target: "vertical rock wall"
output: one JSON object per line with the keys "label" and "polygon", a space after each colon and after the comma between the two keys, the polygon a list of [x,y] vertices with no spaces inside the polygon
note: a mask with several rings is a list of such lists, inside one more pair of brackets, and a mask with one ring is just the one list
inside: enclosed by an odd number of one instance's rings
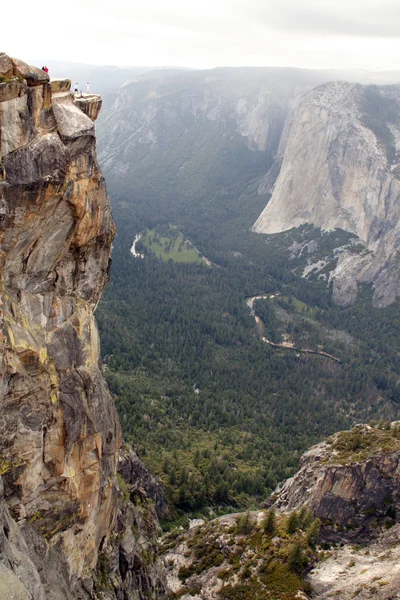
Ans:
{"label": "vertical rock wall", "polygon": [[383,307],[389,305],[400,295],[400,277],[398,268],[400,173],[400,95],[396,86],[364,86],[342,82],[332,82],[316,88],[303,98],[294,115],[287,141],[282,166],[270,200],[254,225],[253,230],[260,233],[277,233],[309,223],[324,230],[340,228],[357,235],[367,250],[357,255],[350,251],[342,253],[332,274],[334,300],[339,304],[346,305],[355,301],[359,283],[372,283],[374,287],[374,304]]}
{"label": "vertical rock wall", "polygon": [[[109,260],[114,228],[104,180],[96,158],[94,125],[102,100],[97,96],[80,99],[77,107],[68,81],[50,82],[47,73],[0,53],[0,464],[0,473],[3,477],[7,519],[13,517],[27,544],[40,575],[41,591],[28,590],[32,598],[92,598],[93,587],[92,574],[96,566],[99,552],[108,547],[118,512],[116,477],[121,440],[121,432],[116,412],[100,370],[98,333],[93,313],[108,279]],[[12,569],[11,562],[2,561]]]}

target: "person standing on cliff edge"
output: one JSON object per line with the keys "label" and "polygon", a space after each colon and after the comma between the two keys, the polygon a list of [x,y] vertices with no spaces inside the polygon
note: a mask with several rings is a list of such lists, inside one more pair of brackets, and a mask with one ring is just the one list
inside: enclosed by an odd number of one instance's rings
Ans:
{"label": "person standing on cliff edge", "polygon": [[90,94],[90,85],[87,81],[86,86],[86,93],[89,94]]}

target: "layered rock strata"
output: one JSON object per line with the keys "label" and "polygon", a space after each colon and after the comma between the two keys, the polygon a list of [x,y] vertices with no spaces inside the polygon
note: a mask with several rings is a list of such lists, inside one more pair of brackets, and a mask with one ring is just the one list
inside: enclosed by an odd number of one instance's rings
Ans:
{"label": "layered rock strata", "polygon": [[[39,581],[34,591],[27,582],[35,577],[22,578],[13,561],[0,556],[0,568],[9,570],[10,582],[15,575],[27,588],[27,599],[93,598],[94,571],[98,565],[98,554],[108,548],[118,517],[116,476],[121,444],[121,431],[115,408],[101,373],[98,333],[93,313],[107,281],[114,227],[104,181],[96,158],[94,122],[101,105],[101,98],[91,96],[75,101],[68,81],[50,82],[47,73],[3,54],[0,58],[0,260],[0,470],[4,483],[3,512],[7,523],[12,516],[16,526],[5,525],[10,531],[15,528],[18,551],[26,554],[37,570]],[[119,597],[117,581],[113,597]]]}
{"label": "layered rock strata", "polygon": [[333,82],[316,88],[304,97],[296,111],[287,141],[282,164],[270,201],[254,225],[254,230],[261,233],[277,233],[308,223],[326,230],[341,228],[358,236],[367,249],[365,254],[343,253],[332,275],[335,297],[338,303],[347,304],[356,300],[358,283],[373,283],[375,289],[374,300],[377,305],[384,306],[390,304],[400,294],[400,276],[396,265],[400,234],[399,224],[400,210],[400,183],[398,176],[400,125],[399,90],[394,86],[365,86],[341,82]]}

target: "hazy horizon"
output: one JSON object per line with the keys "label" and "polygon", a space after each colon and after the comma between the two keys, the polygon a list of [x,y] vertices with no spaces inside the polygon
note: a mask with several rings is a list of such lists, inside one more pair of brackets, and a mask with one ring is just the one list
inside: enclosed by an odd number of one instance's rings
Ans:
{"label": "hazy horizon", "polygon": [[[299,67],[291,65],[272,65],[268,64],[258,65],[231,65],[225,64],[207,67],[195,67],[167,64],[153,64],[145,65],[106,63],[96,63],[71,61],[49,57],[46,62],[62,63],[66,65],[70,64],[83,67],[106,68],[127,69],[142,69],[146,72],[157,69],[191,71],[203,71],[221,69],[247,69],[293,69],[315,71],[323,71],[354,72],[379,73],[400,72],[400,63],[398,68],[379,70],[364,68],[355,68],[338,67],[334,68],[322,67]],[[42,58],[31,58],[30,56],[21,58],[29,64],[41,66],[45,64],[46,60]],[[10,52],[6,54],[13,56]]]}
{"label": "hazy horizon", "polygon": [[[384,71],[400,70],[400,6],[392,0],[354,0],[350,3],[343,0],[326,0],[322,3],[317,0],[205,0],[200,4],[193,1],[171,0],[167,5],[159,0],[149,0],[144,4],[135,0],[71,0],[67,6],[58,6],[48,0],[40,0],[36,5],[23,0],[18,25],[18,36],[13,28],[6,28],[2,33],[2,51],[23,59],[33,56],[42,57],[44,61],[54,60],[76,62],[85,64],[130,67],[170,66],[203,69],[225,66],[261,66],[321,69]],[[13,22],[14,9],[8,4],[2,11],[4,22]],[[43,35],[39,34],[43,24]]]}

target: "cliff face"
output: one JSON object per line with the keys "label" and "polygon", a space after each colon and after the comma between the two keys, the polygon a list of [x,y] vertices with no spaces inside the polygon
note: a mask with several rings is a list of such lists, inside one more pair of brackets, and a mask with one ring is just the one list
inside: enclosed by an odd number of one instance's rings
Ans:
{"label": "cliff face", "polygon": [[[39,577],[22,579],[33,598],[90,598],[93,590],[93,574],[100,551],[107,550],[118,515],[116,475],[121,444],[121,431],[115,409],[100,371],[98,334],[93,314],[108,278],[109,259],[114,227],[104,181],[96,159],[94,123],[101,106],[101,99],[94,95],[75,100],[68,81],[50,82],[47,73],[2,54],[0,58],[0,391],[1,410],[0,431],[0,470],[4,483],[4,519],[14,518],[19,547],[29,546],[29,561],[36,564]],[[3,560],[4,565],[19,577],[11,561]]]}
{"label": "cliff face", "polygon": [[195,194],[207,194],[206,189],[217,190],[222,186],[237,185],[236,192],[256,176],[264,174],[266,167],[276,155],[286,117],[303,93],[325,79],[320,73],[291,69],[221,68],[204,71],[155,71],[127,83],[120,89],[113,105],[101,117],[98,130],[101,163],[109,181],[117,191],[122,186],[134,186],[145,191],[161,192],[165,189],[181,193],[187,198]]}
{"label": "cliff face", "polygon": [[396,261],[400,234],[398,226],[400,211],[398,200],[400,193],[399,169],[400,111],[399,105],[400,97],[398,87],[371,86],[334,82],[315,89],[304,97],[295,114],[286,145],[282,166],[270,201],[253,227],[256,232],[275,233],[309,223],[326,230],[340,228],[357,235],[368,250],[363,255],[343,254],[332,276],[336,300],[344,305],[355,300],[358,282],[374,282],[376,304],[383,306],[391,303],[400,292],[400,282]]}
{"label": "cliff face", "polygon": [[294,477],[286,481],[275,502],[276,509],[286,511],[294,510],[306,505],[324,524],[326,537],[335,541],[369,539],[378,525],[392,525],[399,520],[400,512],[400,438],[398,425],[394,423],[391,429],[384,430],[364,425],[355,426],[351,431],[338,433],[328,440],[312,448],[302,456],[299,470]]}
{"label": "cliff face", "polygon": [[315,446],[303,455],[299,470],[294,477],[286,481],[275,500],[275,507],[281,512],[296,510],[305,505],[321,520],[321,540],[328,544],[330,552],[323,555],[307,577],[313,591],[312,597],[318,600],[336,597],[346,600],[354,598],[385,600],[398,597],[400,582],[399,558],[400,554],[400,430],[398,421],[386,429],[357,424],[352,430],[337,433],[324,442]]}

